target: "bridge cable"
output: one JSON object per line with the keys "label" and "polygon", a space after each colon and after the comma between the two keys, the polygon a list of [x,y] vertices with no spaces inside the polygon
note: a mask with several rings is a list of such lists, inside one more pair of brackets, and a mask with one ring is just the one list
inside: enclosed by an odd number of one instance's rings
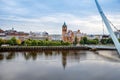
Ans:
{"label": "bridge cable", "polygon": [[109,20],[107,19],[109,22],[114,28],[115,29],[118,31],[119,31],[117,27]]}

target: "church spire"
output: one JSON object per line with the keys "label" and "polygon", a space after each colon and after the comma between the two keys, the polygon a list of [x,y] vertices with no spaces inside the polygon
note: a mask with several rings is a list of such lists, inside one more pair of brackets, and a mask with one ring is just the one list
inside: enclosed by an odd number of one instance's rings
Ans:
{"label": "church spire", "polygon": [[67,27],[66,23],[64,21],[63,27]]}
{"label": "church spire", "polygon": [[64,22],[63,26],[66,26],[66,23]]}

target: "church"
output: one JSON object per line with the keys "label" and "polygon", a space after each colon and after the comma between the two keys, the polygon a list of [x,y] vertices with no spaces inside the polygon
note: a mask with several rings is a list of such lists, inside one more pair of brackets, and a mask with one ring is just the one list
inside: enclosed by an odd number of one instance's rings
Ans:
{"label": "church", "polygon": [[75,40],[76,37],[77,39],[78,44],[79,42],[81,39],[81,38],[85,36],[85,34],[81,33],[80,30],[75,31],[69,30],[67,30],[67,26],[65,22],[64,23],[62,27],[62,39],[64,42],[68,42],[73,43]]}

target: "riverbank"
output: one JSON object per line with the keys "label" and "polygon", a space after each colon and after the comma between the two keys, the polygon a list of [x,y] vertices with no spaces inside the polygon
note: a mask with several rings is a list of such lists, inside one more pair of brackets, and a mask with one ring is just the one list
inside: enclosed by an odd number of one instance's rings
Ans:
{"label": "riverbank", "polygon": [[8,51],[32,51],[36,50],[34,51],[38,50],[36,51],[49,50],[94,50],[92,51],[97,50],[116,50],[116,48],[115,47],[105,46],[101,46],[97,45],[93,46],[89,45],[83,45],[79,46],[1,46],[0,49],[1,52]]}
{"label": "riverbank", "polygon": [[24,51],[37,50],[87,50],[91,49],[85,46],[2,46],[1,48],[0,46],[0,51]]}

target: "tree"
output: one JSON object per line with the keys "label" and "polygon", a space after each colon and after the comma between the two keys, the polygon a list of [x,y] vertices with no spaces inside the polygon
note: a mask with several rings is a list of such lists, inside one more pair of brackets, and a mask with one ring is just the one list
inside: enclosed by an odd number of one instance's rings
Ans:
{"label": "tree", "polygon": [[23,45],[28,46],[60,46],[62,45],[67,46],[71,44],[68,42],[57,41],[53,41],[39,40],[33,40],[27,39],[29,40],[24,40],[26,41],[22,42]]}
{"label": "tree", "polygon": [[87,44],[97,44],[97,41],[93,39],[89,39],[88,41],[87,39]]}
{"label": "tree", "polygon": [[44,44],[45,43],[41,40],[38,41],[38,46],[43,46]]}
{"label": "tree", "polygon": [[84,44],[84,40],[82,38],[80,41],[80,44]]}
{"label": "tree", "polygon": [[38,46],[38,41],[36,40],[32,40],[31,43],[32,46]]}
{"label": "tree", "polygon": [[107,44],[113,44],[113,42],[112,38],[108,38],[107,40]]}
{"label": "tree", "polygon": [[96,45],[97,44],[99,43],[99,39],[98,38],[94,38],[96,39],[92,39],[96,41]]}
{"label": "tree", "polygon": [[73,43],[75,45],[76,45],[78,41],[76,36],[75,39]]}
{"label": "tree", "polygon": [[12,45],[16,45],[17,43],[17,39],[14,37],[13,37],[9,40],[9,44]]}
{"label": "tree", "polygon": [[31,40],[25,40],[24,43],[25,46],[31,46]]}
{"label": "tree", "polygon": [[99,41],[103,44],[107,44],[107,39],[101,39],[101,41]]}
{"label": "tree", "polygon": [[2,41],[4,40],[0,38],[0,47],[4,42]]}
{"label": "tree", "polygon": [[87,37],[83,37],[84,44],[87,44],[87,39],[88,41]]}
{"label": "tree", "polygon": [[17,45],[21,45],[21,40],[19,39],[16,40]]}
{"label": "tree", "polygon": [[10,39],[11,40],[7,40],[7,44],[12,45],[14,45],[13,41]]}

